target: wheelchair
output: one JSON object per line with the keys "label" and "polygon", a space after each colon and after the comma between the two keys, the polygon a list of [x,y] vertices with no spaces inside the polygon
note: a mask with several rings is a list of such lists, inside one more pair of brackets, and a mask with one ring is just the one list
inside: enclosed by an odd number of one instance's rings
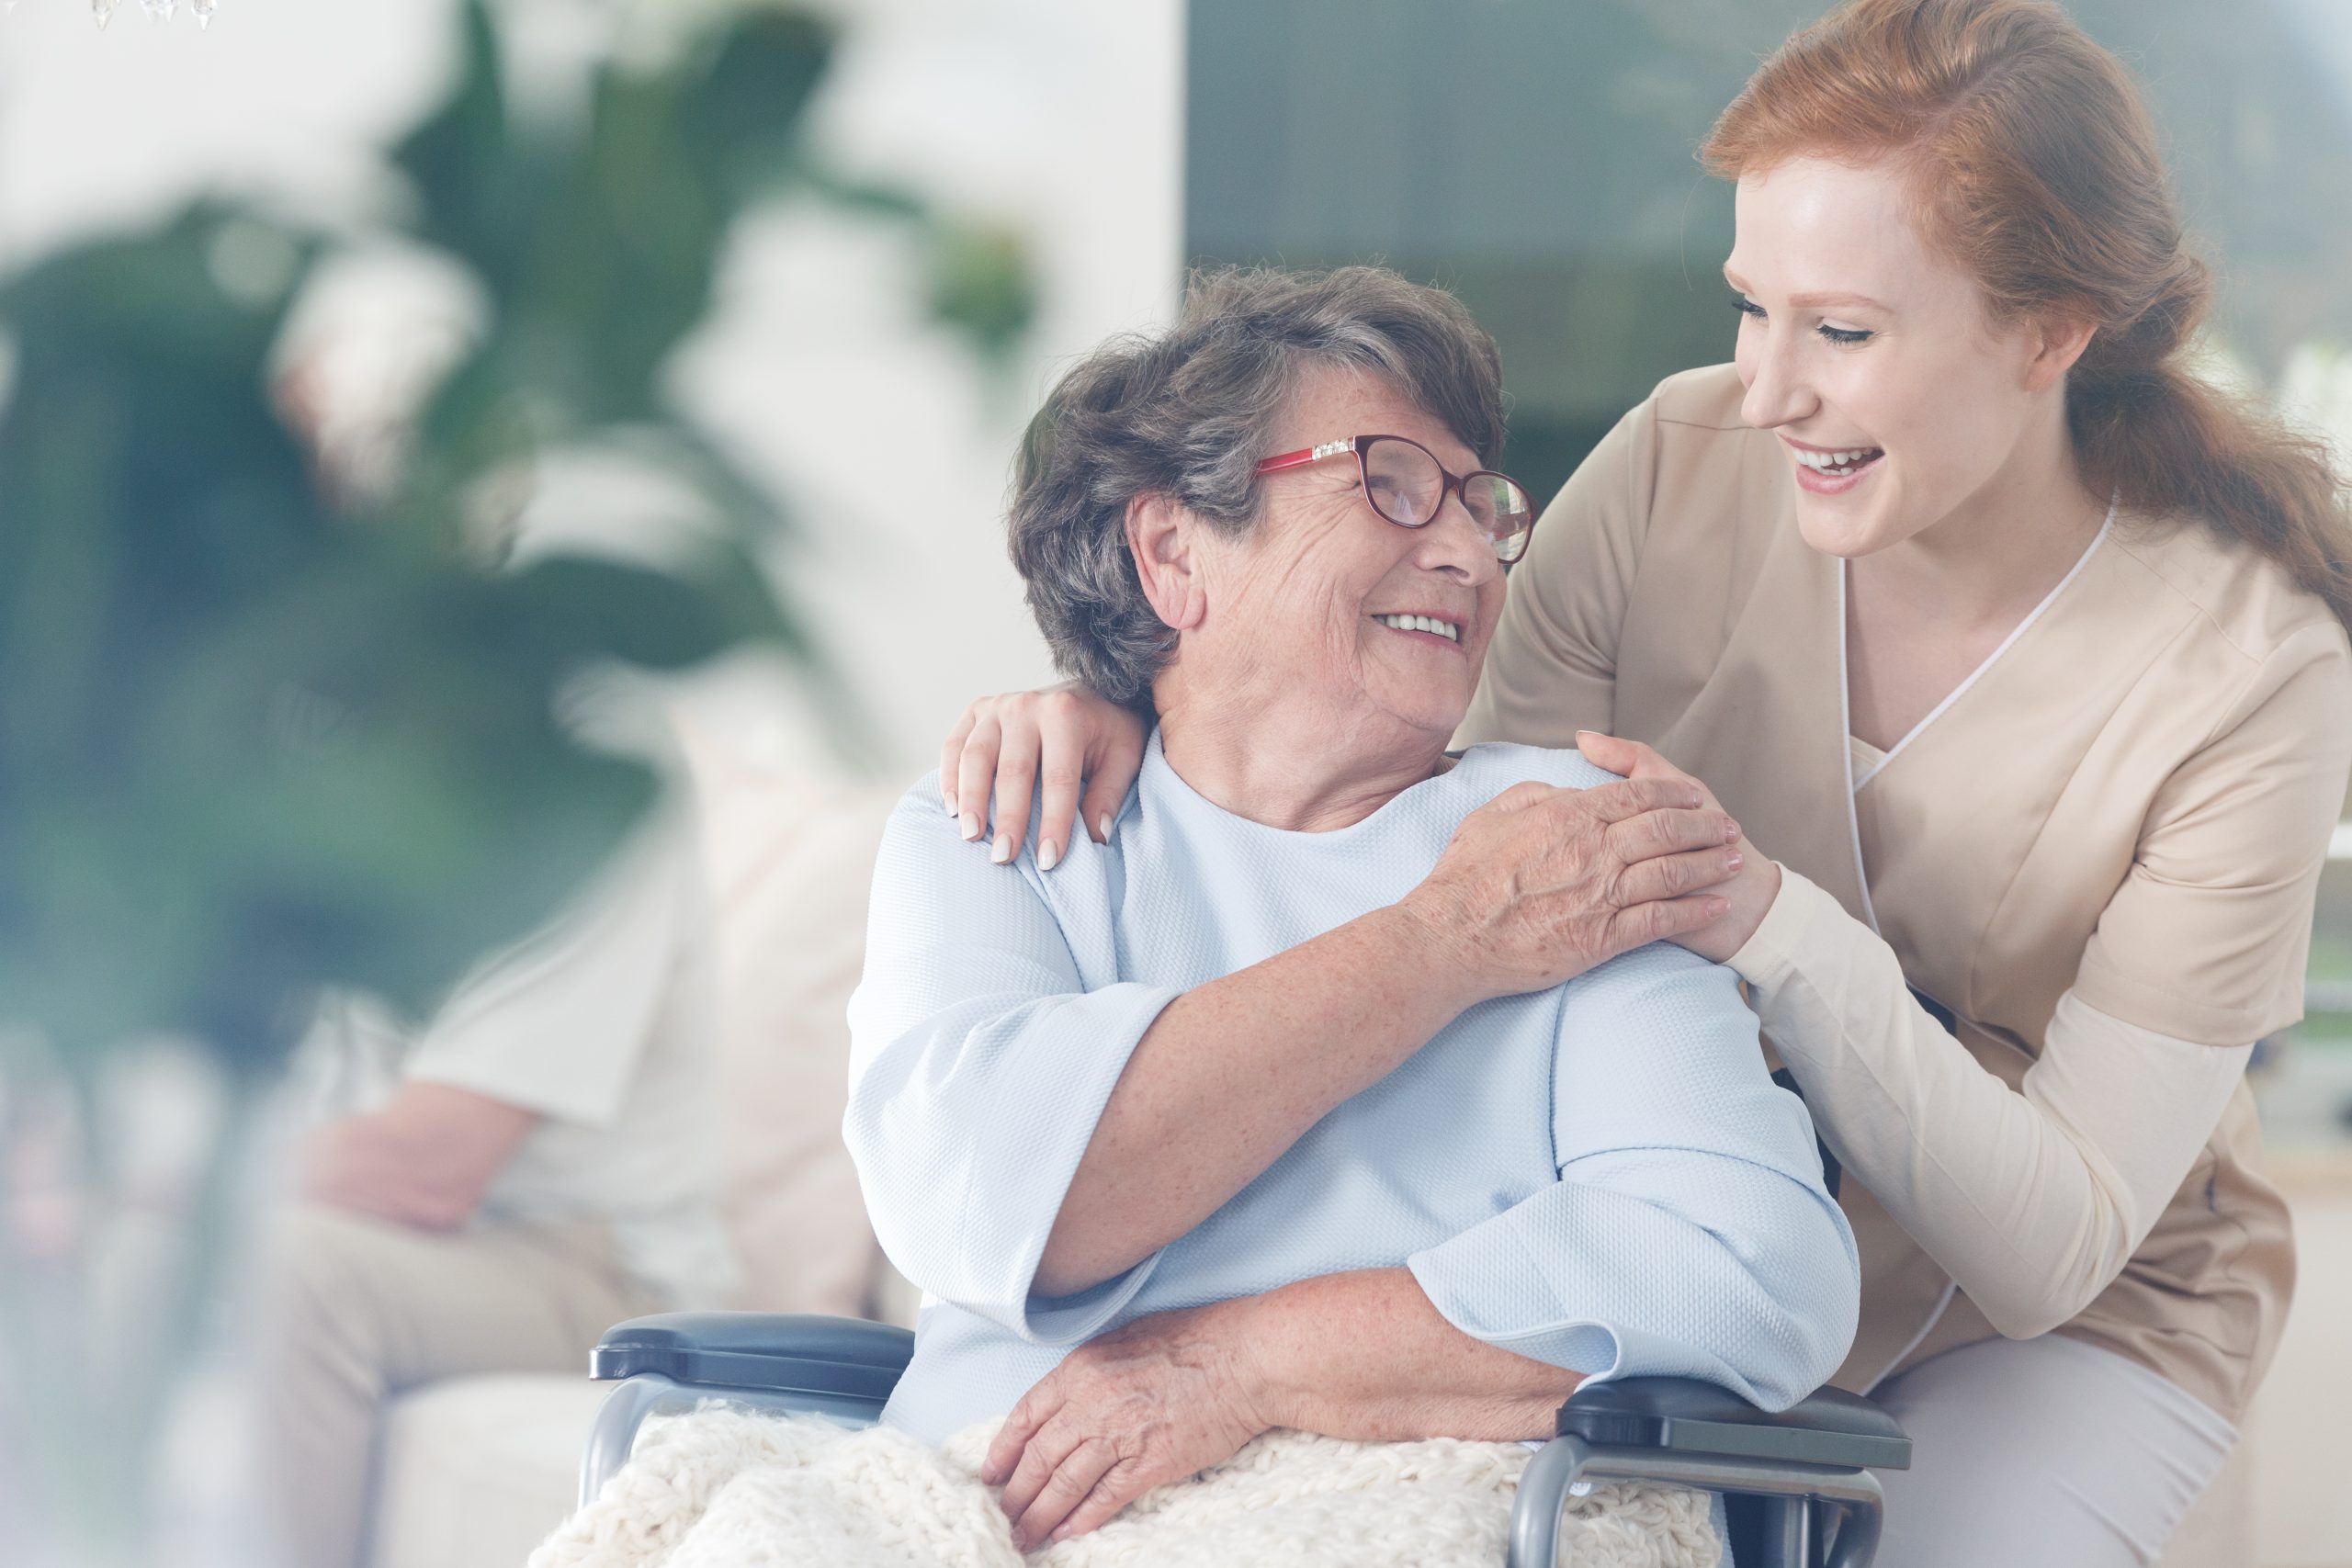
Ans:
{"label": "wheelchair", "polygon": [[[1555,1436],[1531,1458],[1514,1500],[1507,1568],[1554,1568],[1557,1529],[1569,1500],[1603,1480],[1647,1480],[1724,1493],[1737,1568],[1867,1568],[1882,1528],[1882,1492],[1873,1471],[1908,1468],[1911,1444],[1893,1417],[1864,1398],[1826,1388],[1784,1413],[1769,1414],[1725,1391],[1688,1378],[1640,1378],[1585,1386],[1560,1406]],[[863,1320],[758,1313],[673,1313],[632,1319],[609,1329],[591,1355],[591,1378],[617,1383],[593,1425],[582,1467],[580,1503],[585,1506],[626,1461],[644,1417],[661,1411],[690,1409],[705,1398],[775,1411],[820,1414],[852,1427],[874,1424],[912,1355],[913,1335],[903,1328]]]}

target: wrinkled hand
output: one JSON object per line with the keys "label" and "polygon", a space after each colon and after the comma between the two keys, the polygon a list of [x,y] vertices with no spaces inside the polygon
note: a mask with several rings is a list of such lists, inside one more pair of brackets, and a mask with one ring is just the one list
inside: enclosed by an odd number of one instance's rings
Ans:
{"label": "wrinkled hand", "polygon": [[1027,833],[1033,795],[1042,782],[1043,792],[1037,857],[1041,869],[1051,870],[1072,841],[1073,818],[1082,812],[1086,829],[1098,843],[1106,840],[1106,822],[1118,810],[1140,769],[1147,728],[1142,716],[1073,682],[1054,688],[980,698],[969,706],[943,745],[940,778],[944,806],[959,818],[964,839],[976,839],[987,825],[992,788],[994,799],[993,858],[1001,863],[1017,854]]}
{"label": "wrinkled hand", "polygon": [[1436,866],[1398,907],[1420,920],[1431,942],[1447,953],[1468,1002],[1548,988],[1626,951],[1660,939],[1679,940],[1725,915],[1729,905],[1713,890],[1743,869],[1738,828],[1694,780],[1679,775],[1632,778],[1588,790],[1559,789],[1531,782],[1516,784],[1463,820]]}
{"label": "wrinkled hand", "polygon": [[[1675,932],[1666,938],[1719,964],[1727,961],[1754,933],[1777,897],[1782,879],[1780,865],[1756,849],[1742,835],[1732,847],[1742,860],[1733,875],[1709,889],[1725,901],[1724,916],[1705,925]],[[1677,768],[1646,744],[1585,731],[1578,734],[1579,749],[1590,761],[1634,781],[1653,781],[1697,789],[1705,810],[1721,811],[1720,804],[1703,783]]]}
{"label": "wrinkled hand", "polygon": [[1241,1335],[1226,1331],[1227,1303],[1146,1316],[1080,1347],[1016,1404],[989,1448],[980,1476],[989,1485],[1003,1484],[1002,1506],[1012,1525],[1013,1544],[1021,1551],[1093,1529],[1154,1486],[1186,1479],[1229,1457],[1271,1425],[1259,1416],[1258,1376]]}

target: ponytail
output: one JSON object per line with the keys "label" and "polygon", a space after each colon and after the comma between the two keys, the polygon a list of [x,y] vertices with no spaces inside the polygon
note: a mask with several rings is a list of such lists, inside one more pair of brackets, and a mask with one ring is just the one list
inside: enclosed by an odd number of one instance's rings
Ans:
{"label": "ponytail", "polygon": [[2294,432],[2267,412],[2226,393],[2171,363],[2146,370],[2070,383],[2067,412],[2078,459],[2096,491],[2115,492],[2122,505],[2147,515],[2191,514],[2276,561],[2300,587],[2321,597],[2341,622],[2352,627],[2352,530],[2347,528],[2345,491],[2322,443]]}

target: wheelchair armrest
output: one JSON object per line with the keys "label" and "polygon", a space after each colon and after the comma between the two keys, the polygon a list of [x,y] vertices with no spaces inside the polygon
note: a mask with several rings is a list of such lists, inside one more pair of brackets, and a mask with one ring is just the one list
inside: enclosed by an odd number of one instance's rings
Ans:
{"label": "wheelchair armrest", "polygon": [[820,1315],[725,1312],[665,1313],[629,1320],[610,1328],[590,1355],[590,1377],[611,1382],[653,1372],[686,1387],[709,1386],[770,1393],[819,1394],[881,1402],[888,1399],[912,1355],[913,1335],[906,1329],[880,1323]]}
{"label": "wheelchair armrest", "polygon": [[1781,1461],[1844,1469],[1908,1469],[1912,1444],[1893,1417],[1866,1398],[1826,1387],[1785,1412],[1767,1413],[1728,1391],[1690,1378],[1649,1377],[1585,1385],[1558,1412],[1556,1433],[1576,1436],[1597,1447],[1657,1450],[1681,1454]]}
{"label": "wheelchair armrest", "polygon": [[590,1378],[618,1382],[591,1427],[582,1465],[579,1502],[584,1507],[627,1461],[643,1419],[660,1410],[691,1407],[708,1396],[775,1410],[816,1414],[854,1427],[876,1421],[912,1355],[913,1335],[891,1325],[820,1315],[711,1312],[662,1314],[630,1320],[610,1327],[590,1355]]}

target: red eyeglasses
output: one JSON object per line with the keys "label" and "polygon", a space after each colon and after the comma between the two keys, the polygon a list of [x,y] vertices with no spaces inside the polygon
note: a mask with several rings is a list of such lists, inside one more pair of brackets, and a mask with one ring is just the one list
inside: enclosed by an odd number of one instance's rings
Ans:
{"label": "red eyeglasses", "polygon": [[1260,476],[1315,463],[1348,451],[1357,457],[1364,494],[1373,510],[1385,520],[1408,529],[1424,526],[1437,516],[1449,492],[1458,494],[1466,512],[1486,536],[1498,558],[1508,564],[1523,555],[1536,518],[1527,492],[1505,475],[1484,469],[1458,477],[1446,469],[1433,453],[1408,437],[1365,434],[1263,459],[1255,468]]}

